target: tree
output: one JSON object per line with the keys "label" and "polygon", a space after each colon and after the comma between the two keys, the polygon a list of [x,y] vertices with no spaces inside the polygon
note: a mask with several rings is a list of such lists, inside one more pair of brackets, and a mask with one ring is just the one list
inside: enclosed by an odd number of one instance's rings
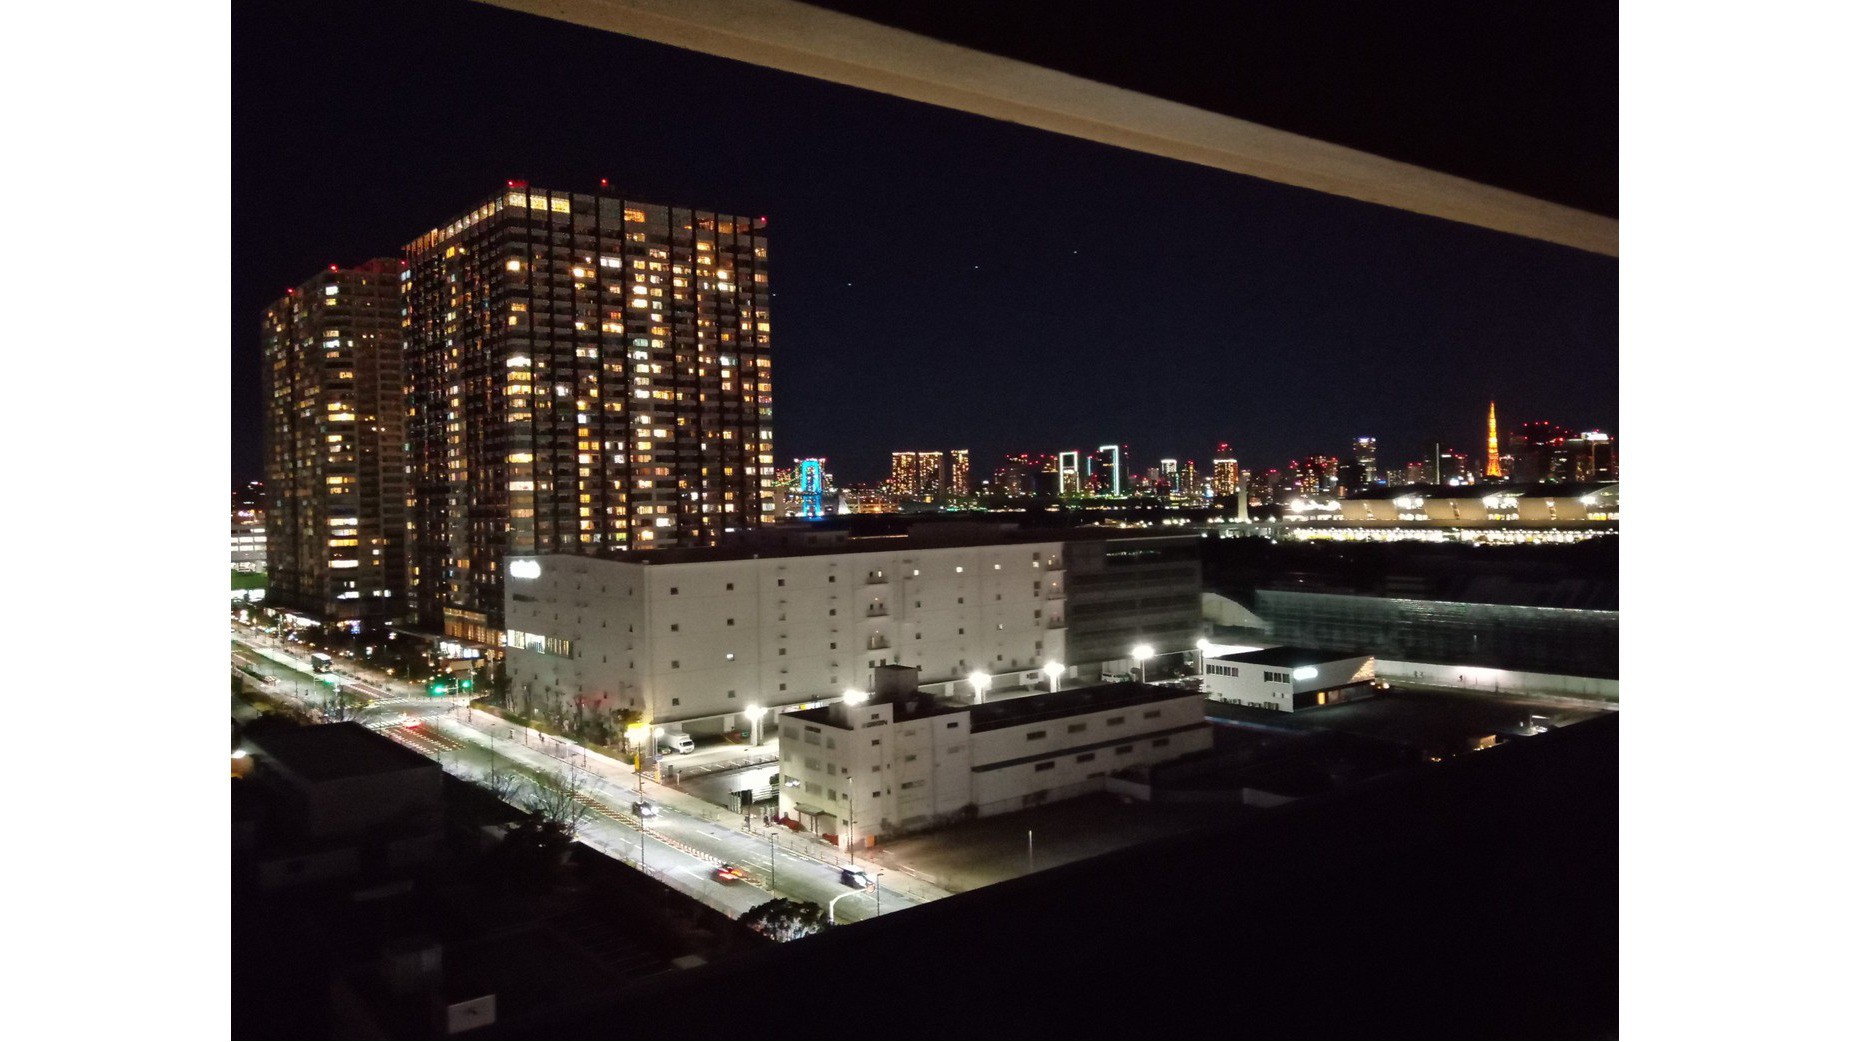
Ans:
{"label": "tree", "polygon": [[783,942],[797,939],[818,933],[827,928],[826,911],[822,906],[813,902],[800,902],[785,898],[775,898],[749,910],[738,919],[739,923],[775,941]]}
{"label": "tree", "polygon": [[525,788],[522,802],[548,826],[559,831],[568,841],[574,837],[579,826],[590,811],[587,799],[588,793],[584,773],[569,768],[562,771],[540,771]]}
{"label": "tree", "polygon": [[504,768],[491,748],[491,763],[487,772],[478,778],[478,783],[496,798],[511,805],[520,806],[523,785],[521,775],[510,769]]}

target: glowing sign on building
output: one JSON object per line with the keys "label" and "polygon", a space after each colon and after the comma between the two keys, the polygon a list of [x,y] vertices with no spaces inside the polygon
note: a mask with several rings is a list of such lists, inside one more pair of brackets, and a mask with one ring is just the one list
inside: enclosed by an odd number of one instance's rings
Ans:
{"label": "glowing sign on building", "polygon": [[798,481],[800,500],[800,516],[806,519],[820,519],[826,515],[823,506],[825,483],[824,460],[816,458],[800,460],[798,470]]}

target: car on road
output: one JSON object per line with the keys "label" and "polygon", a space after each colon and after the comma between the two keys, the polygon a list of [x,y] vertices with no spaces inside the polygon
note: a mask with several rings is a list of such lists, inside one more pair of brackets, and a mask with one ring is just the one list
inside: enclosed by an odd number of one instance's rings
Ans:
{"label": "car on road", "polygon": [[633,803],[633,815],[640,818],[655,818],[658,814],[658,808],[652,803],[645,801],[638,801]]}
{"label": "car on road", "polygon": [[713,876],[716,880],[729,883],[743,879],[744,875],[743,871],[727,862],[723,862],[713,870]]}
{"label": "car on road", "polygon": [[872,885],[872,880],[866,872],[855,868],[843,868],[840,873],[840,879],[843,885],[858,889],[865,889]]}

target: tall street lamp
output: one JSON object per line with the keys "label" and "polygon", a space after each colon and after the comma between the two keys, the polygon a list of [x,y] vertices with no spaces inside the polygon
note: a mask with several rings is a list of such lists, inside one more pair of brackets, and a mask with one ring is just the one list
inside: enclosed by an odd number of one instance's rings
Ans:
{"label": "tall street lamp", "polygon": [[848,776],[848,824],[847,845],[849,858],[851,867],[855,864],[854,841],[854,818],[855,808],[853,776]]}
{"label": "tall street lamp", "polygon": [[1138,644],[1131,649],[1131,655],[1138,665],[1139,673],[1139,682],[1144,684],[1147,680],[1145,662],[1154,655],[1154,649],[1148,644]]}
{"label": "tall street lamp", "polygon": [[1048,681],[1050,692],[1057,691],[1066,666],[1057,660],[1050,660],[1043,665],[1043,672]]}
{"label": "tall street lamp", "polygon": [[850,706],[862,704],[868,701],[870,696],[867,692],[856,689],[850,688],[843,691],[842,702]]}
{"label": "tall street lamp", "polygon": [[1198,638],[1195,644],[1198,654],[1198,677],[1205,676],[1205,665],[1206,657],[1211,643],[1205,638]]}
{"label": "tall street lamp", "polygon": [[973,689],[975,702],[982,703],[986,692],[990,685],[992,678],[986,671],[978,670],[969,675],[968,680]]}
{"label": "tall street lamp", "polygon": [[756,747],[761,743],[761,722],[766,712],[765,708],[756,704],[746,706],[745,714],[751,723],[752,735],[752,745]]}

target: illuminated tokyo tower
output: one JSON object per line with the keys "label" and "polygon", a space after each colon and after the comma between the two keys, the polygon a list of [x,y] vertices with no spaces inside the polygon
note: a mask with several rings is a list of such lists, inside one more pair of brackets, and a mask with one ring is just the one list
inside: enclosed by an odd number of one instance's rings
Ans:
{"label": "illuminated tokyo tower", "polygon": [[1498,443],[1495,401],[1491,401],[1487,424],[1487,464],[1485,473],[1487,478],[1501,477],[1502,473]]}

